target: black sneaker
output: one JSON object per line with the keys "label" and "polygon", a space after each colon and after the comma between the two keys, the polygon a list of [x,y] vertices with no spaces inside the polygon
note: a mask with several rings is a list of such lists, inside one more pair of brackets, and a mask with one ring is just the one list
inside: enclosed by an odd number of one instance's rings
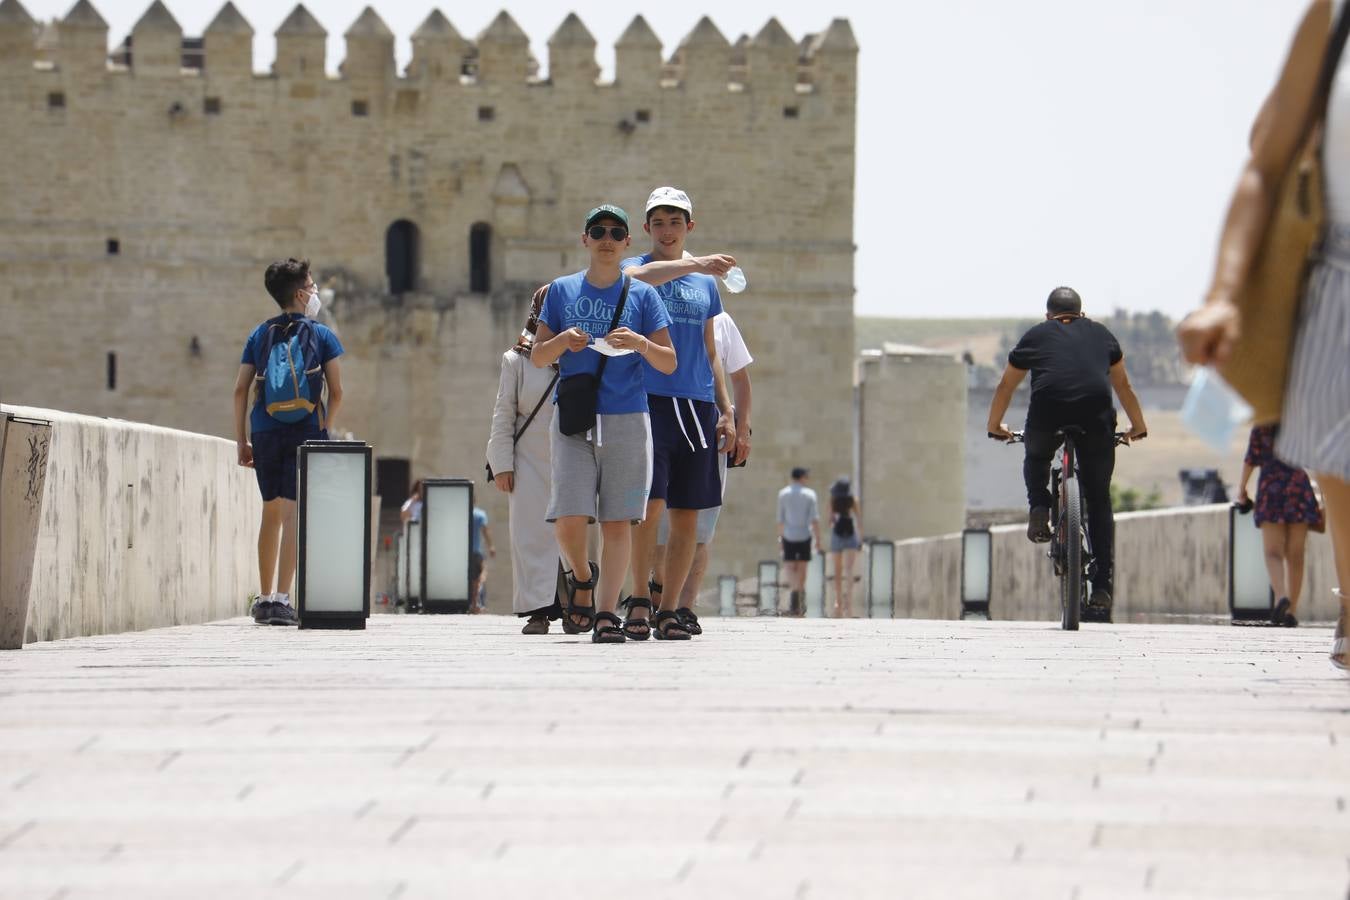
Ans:
{"label": "black sneaker", "polygon": [[1027,532],[1028,539],[1035,543],[1045,543],[1050,541],[1052,536],[1049,524],[1049,516],[1050,512],[1047,507],[1035,507],[1030,510]]}
{"label": "black sneaker", "polygon": [[272,602],[268,623],[272,625],[291,626],[298,626],[299,622],[296,612],[290,603]]}
{"label": "black sneaker", "polygon": [[250,614],[253,618],[256,624],[264,625],[269,624],[272,614],[273,602],[260,596],[256,596],[250,610]]}
{"label": "black sneaker", "polygon": [[1113,599],[1109,590],[1099,588],[1092,591],[1086,606],[1082,611],[1082,618],[1086,621],[1108,624],[1112,623],[1112,611]]}

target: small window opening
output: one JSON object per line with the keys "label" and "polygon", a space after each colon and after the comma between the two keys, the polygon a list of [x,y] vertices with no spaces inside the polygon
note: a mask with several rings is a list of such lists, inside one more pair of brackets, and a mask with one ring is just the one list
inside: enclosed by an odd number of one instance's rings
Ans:
{"label": "small window opening", "polygon": [[222,107],[221,100],[219,97],[205,97],[203,104],[203,110],[205,115],[220,115]]}
{"label": "small window opening", "polygon": [[386,272],[390,294],[399,295],[416,290],[419,262],[419,234],[417,226],[408,220],[398,220],[389,227],[386,236]]}
{"label": "small window opening", "polygon": [[106,372],[107,390],[111,391],[116,389],[117,367],[117,358],[115,352],[108,352],[106,362]]}
{"label": "small window opening", "polygon": [[488,293],[491,289],[490,264],[491,238],[492,229],[489,224],[480,222],[473,225],[470,231],[470,291],[476,293]]}
{"label": "small window opening", "polygon": [[495,107],[491,106],[480,106],[477,113],[479,122],[489,122],[495,120]]}
{"label": "small window opening", "polygon": [[783,114],[784,118],[793,119],[799,118],[799,108],[795,106],[788,106],[783,108]]}
{"label": "small window opening", "polygon": [[647,123],[651,121],[651,114],[650,110],[644,109],[640,109],[635,112],[635,118],[638,123]]}
{"label": "small window opening", "polygon": [[352,115],[356,117],[364,117],[368,116],[368,103],[365,99],[352,101],[351,108]]}
{"label": "small window opening", "polygon": [[107,255],[114,256],[120,254],[120,240],[113,238],[111,238],[106,240],[106,249]]}
{"label": "small window opening", "polygon": [[62,92],[50,92],[47,99],[49,109],[61,109],[66,107],[65,94]]}

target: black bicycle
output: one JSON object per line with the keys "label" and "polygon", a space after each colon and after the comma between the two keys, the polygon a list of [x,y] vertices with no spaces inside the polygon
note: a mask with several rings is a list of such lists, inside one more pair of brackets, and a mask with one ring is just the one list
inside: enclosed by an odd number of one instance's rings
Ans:
{"label": "black bicycle", "polygon": [[[1089,610],[1089,621],[1111,623],[1111,609],[1096,609],[1088,606],[1088,592],[1096,566],[1081,489],[1077,455],[1074,440],[1086,432],[1080,427],[1070,426],[1056,431],[1055,437],[1062,442],[1058,459],[1051,470],[1051,494],[1057,498],[1056,514],[1052,517],[1050,545],[1047,554],[1060,581],[1061,625],[1064,630],[1078,630],[1084,611]],[[1025,440],[1022,432],[1013,432],[1010,440],[991,432],[988,437],[1011,444],[1021,443]],[[1127,433],[1117,432],[1114,436],[1116,446],[1129,446]]]}

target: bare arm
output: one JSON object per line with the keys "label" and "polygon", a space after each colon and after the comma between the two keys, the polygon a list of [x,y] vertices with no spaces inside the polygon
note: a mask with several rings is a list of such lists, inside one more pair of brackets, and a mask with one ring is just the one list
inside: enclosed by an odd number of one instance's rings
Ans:
{"label": "bare arm", "polygon": [[326,410],[326,422],[323,426],[331,432],[343,399],[343,392],[339,359],[333,358],[323,365],[324,376],[327,385],[328,403]]}
{"label": "bare arm", "polygon": [[519,404],[519,393],[523,372],[519,372],[518,366],[525,361],[513,351],[508,351],[500,365],[499,387],[494,406],[486,452],[487,461],[493,472],[496,487],[509,494],[513,488],[513,481],[515,446],[514,436]]}
{"label": "bare arm", "polygon": [[1234,298],[1246,278],[1270,222],[1279,186],[1305,139],[1313,112],[1318,76],[1325,55],[1332,16],[1333,0],[1313,0],[1305,13],[1274,90],[1263,105],[1251,134],[1251,157],[1239,179],[1222,232],[1213,280],[1202,308],[1189,315],[1178,329],[1178,339],[1187,362],[1200,364],[1227,360],[1240,329]]}
{"label": "bare arm", "polygon": [[1248,492],[1248,486],[1251,478],[1255,470],[1254,466],[1244,460],[1238,487],[1238,501],[1245,503],[1250,500],[1250,496]]}
{"label": "bare arm", "polygon": [[731,386],[734,400],[736,427],[736,448],[733,460],[737,465],[749,457],[751,443],[750,424],[752,408],[752,397],[750,377],[747,366],[730,375]]}
{"label": "bare arm", "polygon": [[629,266],[624,270],[624,274],[653,286],[664,284],[688,274],[707,274],[717,276],[725,275],[736,263],[735,258],[725,254],[714,254],[701,257],[688,256],[675,260],[653,260],[641,265]]}
{"label": "bare arm", "polygon": [[537,326],[536,336],[530,356],[530,361],[538,368],[543,368],[554,363],[566,352],[584,350],[590,343],[590,336],[576,327],[569,328],[556,336],[545,323],[540,321]]}
{"label": "bare arm", "polygon": [[1011,439],[1012,433],[1003,420],[1016,390],[1027,375],[1027,370],[1019,369],[1008,363],[993,396],[987,422],[987,432],[999,436],[1006,440]]}
{"label": "bare arm", "polygon": [[709,318],[705,320],[705,351],[710,362],[713,375],[716,403],[720,414],[716,429],[717,433],[716,445],[720,452],[735,452],[736,434],[734,419],[734,411],[724,372],[724,367],[716,348],[714,320]]}
{"label": "bare arm", "polygon": [[1131,427],[1128,434],[1130,440],[1141,438],[1146,434],[1147,428],[1141,406],[1131,384],[1122,359],[1110,367],[1109,374],[1113,388],[1130,419]]}
{"label": "bare arm", "polygon": [[252,453],[246,430],[248,399],[249,390],[254,381],[256,370],[252,364],[240,364],[233,393],[235,433],[239,465],[249,467],[253,464]]}

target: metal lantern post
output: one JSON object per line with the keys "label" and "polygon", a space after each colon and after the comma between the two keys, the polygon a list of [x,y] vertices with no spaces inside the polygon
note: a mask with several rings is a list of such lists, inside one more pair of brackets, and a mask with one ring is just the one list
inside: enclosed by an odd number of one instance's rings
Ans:
{"label": "metal lantern post", "polygon": [[960,619],[990,619],[990,606],[992,582],[992,535],[988,528],[982,529],[965,529],[962,533],[961,604]]}
{"label": "metal lantern post", "polygon": [[868,542],[868,617],[873,618],[894,618],[894,544],[889,541],[874,539]]}
{"label": "metal lantern post", "polygon": [[724,617],[733,617],[737,615],[736,605],[737,579],[735,575],[723,575],[718,578],[719,614]]}
{"label": "metal lantern post", "polygon": [[310,441],[298,447],[298,611],[301,628],[365,629],[370,609],[370,579],[372,447],[361,441]]}
{"label": "metal lantern post", "polygon": [[473,523],[473,481],[461,478],[436,478],[423,480],[422,531],[421,535],[422,607],[426,613],[468,613],[473,599],[470,575],[470,557]]}
{"label": "metal lantern post", "polygon": [[1235,505],[1230,508],[1229,577],[1229,606],[1233,622],[1268,622],[1273,608],[1274,598],[1265,564],[1262,536],[1251,512],[1243,512]]}
{"label": "metal lantern post", "polygon": [[758,565],[758,615],[763,616],[778,616],[778,583],[779,565],[776,560],[761,561]]}
{"label": "metal lantern post", "polygon": [[405,579],[407,590],[406,598],[407,610],[411,612],[419,612],[423,593],[422,586],[422,553],[421,522],[411,521],[405,525],[405,543],[407,550],[405,557]]}

